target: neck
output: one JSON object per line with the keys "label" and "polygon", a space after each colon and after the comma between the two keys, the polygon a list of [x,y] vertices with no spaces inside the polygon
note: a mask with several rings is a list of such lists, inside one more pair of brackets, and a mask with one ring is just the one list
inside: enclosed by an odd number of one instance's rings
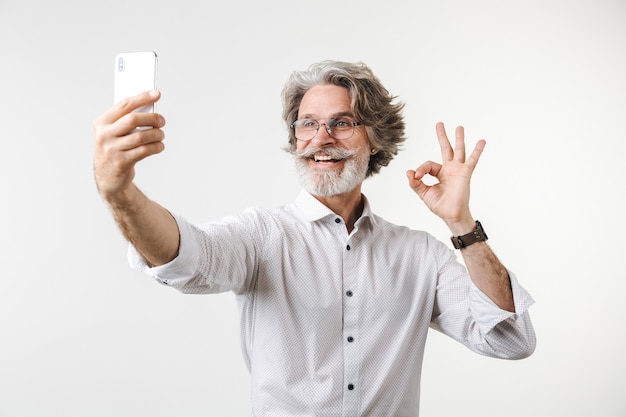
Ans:
{"label": "neck", "polygon": [[329,196],[320,196],[314,195],[315,198],[344,219],[349,234],[354,228],[354,224],[362,214],[364,205],[360,185],[352,190],[346,193]]}

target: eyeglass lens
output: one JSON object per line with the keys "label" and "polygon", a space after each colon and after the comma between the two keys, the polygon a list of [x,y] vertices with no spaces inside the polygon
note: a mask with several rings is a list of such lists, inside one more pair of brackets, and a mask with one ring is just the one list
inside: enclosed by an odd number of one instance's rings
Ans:
{"label": "eyeglass lens", "polygon": [[317,120],[313,119],[304,119],[295,121],[292,126],[294,128],[296,139],[305,141],[313,139],[318,132],[322,124],[330,136],[338,140],[344,140],[350,138],[354,133],[354,127],[359,124],[348,118],[333,118],[327,120],[326,123],[321,123]]}

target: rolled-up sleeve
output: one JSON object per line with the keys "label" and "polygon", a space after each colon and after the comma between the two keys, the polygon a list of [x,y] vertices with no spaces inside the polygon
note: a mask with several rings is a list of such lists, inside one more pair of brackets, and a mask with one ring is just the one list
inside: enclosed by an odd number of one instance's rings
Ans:
{"label": "rolled-up sleeve", "polygon": [[178,255],[171,262],[151,268],[133,245],[129,245],[128,258],[130,266],[153,277],[159,282],[185,293],[219,293],[239,288],[249,279],[255,268],[257,240],[253,235],[255,216],[253,212],[249,212],[246,216],[230,217],[200,226],[193,225],[179,215],[172,213],[179,229],[180,239]]}
{"label": "rolled-up sleeve", "polygon": [[470,300],[470,309],[471,315],[479,329],[479,333],[484,337],[484,345],[482,350],[486,348],[490,355],[510,359],[521,359],[529,356],[534,352],[536,345],[536,337],[528,311],[534,301],[530,295],[519,283],[515,275],[509,271],[509,276],[514,300],[515,312],[511,312],[501,309],[486,295],[471,283]]}
{"label": "rolled-up sleeve", "polygon": [[192,229],[192,225],[179,215],[171,213],[177,223],[180,237],[179,250],[176,258],[168,263],[151,268],[143,257],[132,244],[129,244],[127,256],[130,266],[151,276],[161,283],[178,288],[178,284],[186,282],[195,275],[198,268],[198,262],[200,249],[195,238]]}
{"label": "rolled-up sleeve", "polygon": [[456,254],[441,245],[438,250],[440,266],[436,300],[431,326],[465,345],[471,350],[486,356],[508,359],[521,359],[529,356],[535,351],[536,337],[528,310],[534,301],[528,292],[518,283],[518,279],[512,272],[508,271],[514,300],[515,312],[510,312],[500,308],[472,282],[465,268],[456,259]]}

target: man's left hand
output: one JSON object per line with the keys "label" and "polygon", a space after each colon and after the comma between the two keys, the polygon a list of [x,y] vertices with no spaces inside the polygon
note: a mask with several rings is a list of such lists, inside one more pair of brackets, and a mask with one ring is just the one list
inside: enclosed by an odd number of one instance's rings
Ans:
{"label": "man's left hand", "polygon": [[[455,135],[455,148],[452,147],[446,133],[443,123],[439,122],[436,126],[436,131],[442,154],[442,164],[431,161],[425,162],[415,170],[407,171],[409,185],[424,202],[429,209],[446,223],[454,235],[467,233],[473,230],[475,222],[469,210],[470,179],[486,143],[485,139],[478,141],[472,153],[466,158],[464,135],[464,129],[461,125],[456,128]],[[432,185],[427,185],[421,180],[427,175],[435,177],[439,182]]]}

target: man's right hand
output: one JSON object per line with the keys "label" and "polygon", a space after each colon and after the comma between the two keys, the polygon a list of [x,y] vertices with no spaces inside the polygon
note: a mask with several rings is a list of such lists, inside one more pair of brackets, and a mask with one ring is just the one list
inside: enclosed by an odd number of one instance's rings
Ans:
{"label": "man's right hand", "polygon": [[134,112],[132,111],[158,101],[161,95],[157,90],[140,94],[123,100],[113,106],[93,122],[95,139],[94,166],[95,179],[99,192],[109,205],[115,219],[124,235],[144,257],[149,266],[161,265],[168,262],[177,256],[179,244],[179,231],[175,220],[166,209],[146,197],[133,183],[136,163],[147,157],[161,152],[164,148],[164,133],[161,128],[166,124],[161,114]]}
{"label": "man's right hand", "polygon": [[148,91],[132,97],[122,100],[114,105],[93,122],[95,140],[94,159],[94,175],[98,189],[103,198],[110,203],[120,198],[131,185],[135,175],[135,164],[145,158],[164,151],[164,133],[161,128],[165,125],[165,120],[162,115],[155,113],[141,113],[132,111],[144,106],[154,103],[160,99],[160,91]]}

